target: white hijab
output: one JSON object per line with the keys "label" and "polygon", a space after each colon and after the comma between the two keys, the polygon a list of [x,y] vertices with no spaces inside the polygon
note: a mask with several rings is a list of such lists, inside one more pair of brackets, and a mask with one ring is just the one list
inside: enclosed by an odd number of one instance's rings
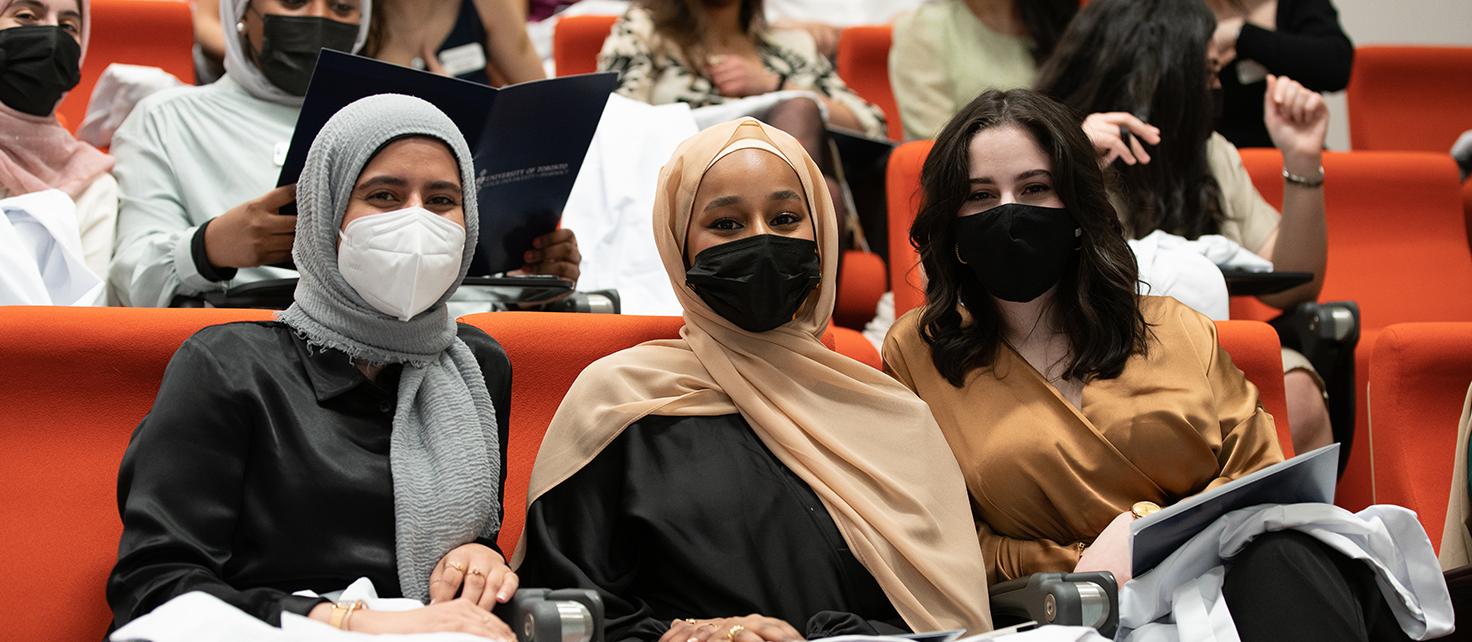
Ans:
{"label": "white hijab", "polygon": [[[246,37],[241,28],[243,18],[252,0],[220,0],[220,15],[225,37],[226,56],[224,64],[227,74],[249,94],[259,99],[283,105],[300,106],[303,97],[294,96],[275,86],[252,60]],[[371,17],[372,0],[360,0],[360,19],[357,36],[353,48],[354,53],[360,50],[367,39]]]}

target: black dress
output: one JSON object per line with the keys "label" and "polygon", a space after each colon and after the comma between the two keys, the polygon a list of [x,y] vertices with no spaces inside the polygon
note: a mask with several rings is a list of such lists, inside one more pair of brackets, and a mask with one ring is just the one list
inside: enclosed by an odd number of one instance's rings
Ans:
{"label": "black dress", "polygon": [[[293,330],[277,322],[228,324],[205,328],[184,343],[168,365],[154,406],[135,432],[121,463],[118,492],[123,528],[118,561],[107,583],[107,596],[117,628],[185,592],[202,591],[276,626],[283,610],[304,615],[322,600],[289,595],[305,588],[321,593],[340,590],[359,577],[369,577],[382,597],[401,595],[395,560],[395,524],[389,446],[401,366],[385,367],[375,383],[366,379],[341,351],[311,349]],[[479,362],[495,407],[501,445],[507,443],[511,374],[508,360],[500,345],[478,328],[461,325],[458,333]],[[493,540],[478,541],[495,549]]]}
{"label": "black dress", "polygon": [[1278,0],[1275,30],[1268,30],[1249,24],[1243,26],[1236,47],[1237,59],[1221,71],[1222,107],[1217,130],[1237,147],[1273,147],[1263,120],[1263,102],[1266,90],[1266,79],[1245,85],[1239,81],[1238,68],[1244,60],[1256,61],[1273,74],[1287,76],[1314,91],[1327,92],[1345,90],[1350,79],[1354,48],[1338,21],[1337,11],[1329,0]]}
{"label": "black dress", "polygon": [[872,576],[851,553],[824,505],[805,483],[776,459],[738,414],[710,417],[646,417],[627,428],[589,464],[530,505],[526,520],[524,560],[518,569],[523,585],[598,589],[607,608],[607,640],[658,640],[673,619],[726,617],[758,614],[785,620],[810,639],[840,634],[906,631],[904,624]]}

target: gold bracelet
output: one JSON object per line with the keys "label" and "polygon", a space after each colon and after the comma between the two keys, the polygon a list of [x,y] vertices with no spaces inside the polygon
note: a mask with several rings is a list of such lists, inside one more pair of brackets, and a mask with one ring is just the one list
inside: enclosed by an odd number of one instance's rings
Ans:
{"label": "gold bracelet", "polygon": [[329,624],[334,628],[342,630],[347,630],[348,621],[354,611],[364,604],[360,601],[354,601],[352,602],[338,602],[333,605],[333,609],[329,618]]}

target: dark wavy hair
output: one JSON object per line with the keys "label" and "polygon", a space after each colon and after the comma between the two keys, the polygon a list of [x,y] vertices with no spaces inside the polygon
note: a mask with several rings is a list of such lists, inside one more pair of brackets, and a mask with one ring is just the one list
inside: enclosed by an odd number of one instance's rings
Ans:
{"label": "dark wavy hair", "polygon": [[1040,63],[1049,58],[1059,42],[1064,30],[1079,9],[1079,0],[1016,0],[1015,5],[1021,21],[1034,44],[1031,52],[1035,61]]}
{"label": "dark wavy hair", "polygon": [[1151,163],[1131,166],[1116,163],[1110,175],[1113,190],[1127,208],[1126,225],[1131,236],[1138,238],[1158,229],[1190,238],[1218,232],[1224,215],[1221,188],[1208,168],[1206,146],[1216,123],[1210,88],[1211,73],[1207,60],[1207,46],[1217,24],[1212,13],[1201,0],[1094,0],[1082,9],[1064,33],[1058,47],[1039,71],[1036,88],[1081,114],[1126,111],[1161,129],[1161,144],[1150,151]]}
{"label": "dark wavy hair", "polygon": [[[637,4],[645,8],[649,13],[657,33],[674,43],[685,62],[693,71],[705,68],[702,62],[705,56],[702,46],[702,39],[709,31],[707,7],[708,0],[637,0]],[[766,27],[763,0],[731,0],[740,4],[739,19],[745,34],[749,36],[759,32]]]}
{"label": "dark wavy hair", "polygon": [[[1143,317],[1136,292],[1139,270],[1108,197],[1093,147],[1078,125],[1078,117],[1064,106],[1036,92],[1025,90],[986,91],[961,110],[940,132],[924,164],[921,177],[922,203],[909,235],[928,278],[920,321],[920,336],[930,347],[934,366],[953,385],[961,388],[969,372],[993,364],[1004,339],[1004,327],[997,304],[966,265],[957,259],[955,228],[964,199],[971,193],[970,142],[982,130],[1009,125],[1019,126],[1031,135],[1050,160],[1054,190],[1083,232],[1076,260],[1057,286],[1050,311],[1059,328],[1070,337],[1072,360],[1067,369],[1068,376],[1085,380],[1117,378],[1131,354],[1146,352],[1148,326]],[[961,305],[970,313],[972,323],[963,326]]]}

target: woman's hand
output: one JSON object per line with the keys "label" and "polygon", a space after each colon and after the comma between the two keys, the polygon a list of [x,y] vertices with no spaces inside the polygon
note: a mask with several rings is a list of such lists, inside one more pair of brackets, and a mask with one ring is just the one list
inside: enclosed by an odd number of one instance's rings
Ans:
{"label": "woman's hand", "polygon": [[1132,563],[1130,536],[1130,526],[1134,518],[1132,512],[1124,512],[1115,517],[1111,522],[1084,551],[1074,571],[1079,572],[1109,571],[1113,573],[1119,586],[1122,586],[1131,579]]}
{"label": "woman's hand", "polygon": [[205,230],[205,249],[208,262],[216,268],[246,268],[283,262],[290,259],[297,217],[278,214],[279,209],[295,200],[295,184],[274,188],[256,199],[240,204],[210,221]]}
{"label": "woman's hand", "polygon": [[[1117,159],[1123,160],[1127,165],[1146,164],[1152,160],[1141,143],[1142,139],[1151,145],[1158,145],[1161,139],[1159,129],[1142,121],[1133,115],[1125,112],[1090,113],[1084,120],[1083,129],[1099,155],[1101,167],[1106,167]],[[1123,135],[1124,130],[1132,134],[1127,144]]]}
{"label": "woman's hand", "polygon": [[526,274],[539,274],[556,276],[571,281],[576,284],[580,276],[580,267],[581,257],[576,238],[572,230],[563,228],[534,239],[532,249],[525,252],[523,258],[525,264],[519,271]]}
{"label": "woman's hand", "polygon": [[770,71],[758,60],[735,55],[712,55],[705,70],[720,95],[735,98],[740,98],[762,94],[780,90],[781,79],[778,75]]}
{"label": "woman's hand", "polygon": [[378,634],[403,634],[445,632],[469,633],[500,642],[515,642],[516,638],[510,628],[498,618],[469,599],[461,598],[450,601],[435,603],[425,607],[406,611],[380,611],[361,609],[354,612],[348,622],[348,629],[355,632]]}
{"label": "woman's hand", "polygon": [[453,549],[438,562],[431,573],[429,587],[430,604],[448,603],[455,598],[458,590],[462,599],[488,612],[497,602],[505,603],[515,594],[519,581],[515,573],[511,571],[500,554],[486,546],[472,542]]}
{"label": "woman's hand", "polygon": [[792,642],[804,640],[804,636],[786,622],[778,619],[754,614],[742,617],[720,618],[698,620],[675,620],[668,631],[660,638],[660,642]]}
{"label": "woman's hand", "polygon": [[1285,165],[1290,172],[1303,176],[1317,176],[1328,125],[1328,109],[1321,95],[1286,77],[1269,75],[1264,101],[1264,122],[1274,145],[1283,153]]}

